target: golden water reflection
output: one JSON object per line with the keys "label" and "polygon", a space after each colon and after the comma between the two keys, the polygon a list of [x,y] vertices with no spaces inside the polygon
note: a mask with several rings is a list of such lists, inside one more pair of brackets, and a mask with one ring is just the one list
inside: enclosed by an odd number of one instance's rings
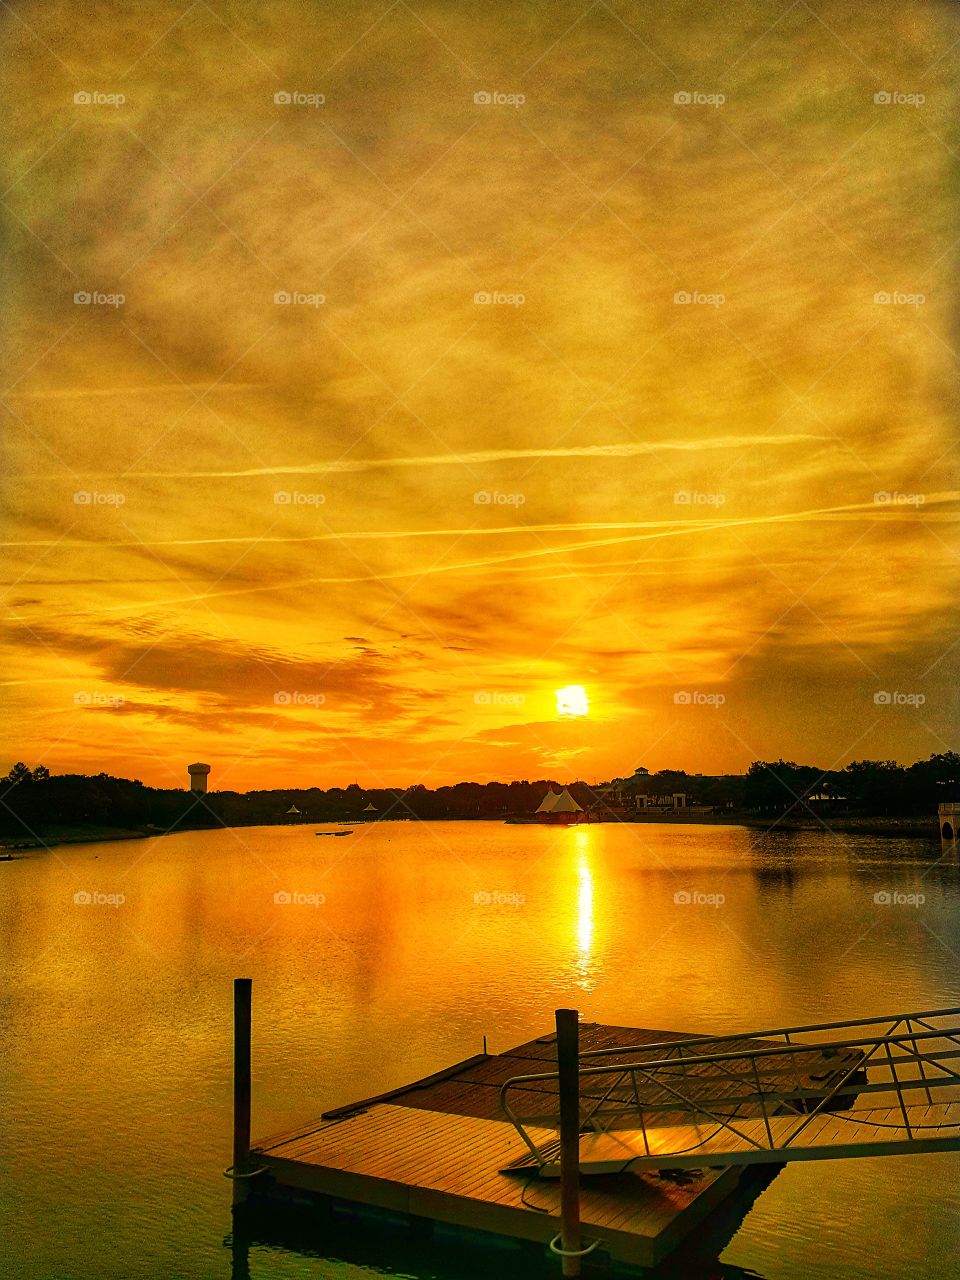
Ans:
{"label": "golden water reflection", "polygon": [[[124,1236],[112,1221],[111,1249],[125,1261],[141,1247],[161,1248],[145,1212],[166,1223],[200,1202],[210,1223],[223,1211],[220,1171],[229,1160],[231,1105],[230,1001],[233,976],[254,979],[254,1128],[260,1134],[291,1128],[319,1110],[371,1096],[480,1052],[485,1034],[494,1053],[548,1032],[557,1006],[578,1008],[585,1021],[717,1033],[955,1004],[956,962],[947,945],[960,917],[960,886],[954,869],[938,865],[939,843],[802,833],[762,835],[739,828],[612,824],[559,828],[491,823],[373,823],[340,839],[315,839],[313,826],[182,833],[149,841],[67,847],[4,866],[0,904],[0,1049],[0,1147],[18,1150],[18,1183],[37,1190],[17,1211],[16,1235],[37,1253],[25,1274],[93,1280],[132,1272],[77,1267],[66,1253],[104,1203],[124,1206]],[[797,1186],[778,1211],[811,1249],[804,1223],[823,1205],[842,1204],[848,1222],[847,1173],[820,1169],[807,1192]],[[192,1275],[215,1274],[214,1262],[197,1257],[216,1235],[178,1227],[175,1249],[193,1249]],[[906,1247],[887,1272],[899,1280],[936,1280]],[[923,910],[877,905],[879,888],[924,895]],[[902,1186],[878,1186],[870,1203],[895,1212],[905,1203]],[[911,1189],[928,1222],[941,1212],[943,1178],[933,1194]],[[124,900],[114,907],[88,901],[92,892]],[[853,1254],[874,1228],[862,1221]]]}
{"label": "golden water reflection", "polygon": [[575,932],[577,959],[576,968],[578,983],[582,988],[589,991],[593,988],[595,975],[593,960],[595,927],[594,914],[594,877],[593,866],[594,854],[591,827],[578,827],[574,833],[577,861],[577,874],[578,882],[576,928]]}

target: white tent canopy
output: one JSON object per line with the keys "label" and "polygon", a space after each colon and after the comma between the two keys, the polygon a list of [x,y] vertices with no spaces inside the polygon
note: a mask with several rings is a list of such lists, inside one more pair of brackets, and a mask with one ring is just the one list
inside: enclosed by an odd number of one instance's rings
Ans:
{"label": "white tent canopy", "polygon": [[564,789],[556,799],[550,811],[554,813],[574,813],[583,812],[582,806],[574,799],[567,788]]}
{"label": "white tent canopy", "polygon": [[540,814],[553,812],[557,801],[561,798],[559,794],[555,792],[550,788],[546,794],[535,812]]}
{"label": "white tent canopy", "polygon": [[566,787],[560,793],[556,793],[551,787],[546,794],[535,812],[541,814],[562,813],[567,814],[583,812],[582,806],[574,799]]}

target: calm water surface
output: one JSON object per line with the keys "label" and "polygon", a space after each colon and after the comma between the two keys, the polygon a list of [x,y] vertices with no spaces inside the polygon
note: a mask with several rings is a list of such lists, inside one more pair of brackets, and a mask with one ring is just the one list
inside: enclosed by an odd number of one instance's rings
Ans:
{"label": "calm water surface", "polygon": [[[555,1006],[577,1006],[585,1019],[674,1030],[723,1032],[960,1004],[960,871],[936,864],[940,850],[921,841],[786,833],[767,835],[739,828],[598,825],[567,829],[480,823],[380,823],[341,838],[315,838],[313,826],[186,833],[148,841],[67,847],[0,867],[0,1276],[32,1280],[231,1277],[229,1184],[219,1175],[229,1161],[231,1122],[231,979],[240,974],[254,978],[254,1132],[289,1128],[323,1109],[399,1085],[480,1051],[484,1033],[495,1052],[549,1030]],[[710,1275],[759,1275],[767,1280],[884,1277],[914,1280],[960,1274],[960,1155],[926,1155],[789,1166],[758,1199]],[[337,1237],[308,1249],[255,1245],[236,1271],[257,1280],[316,1277],[352,1280],[372,1273],[458,1280],[484,1263]],[[925,897],[921,906],[878,905],[873,897],[886,889]],[[123,903],[74,902],[77,894],[123,896]],[[715,903],[677,902],[684,895],[709,895]],[[314,901],[274,901],[277,893]]]}

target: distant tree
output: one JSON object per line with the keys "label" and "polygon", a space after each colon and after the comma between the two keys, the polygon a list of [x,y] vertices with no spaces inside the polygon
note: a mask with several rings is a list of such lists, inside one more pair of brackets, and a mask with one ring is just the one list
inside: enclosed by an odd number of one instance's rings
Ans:
{"label": "distant tree", "polygon": [[894,761],[861,760],[852,762],[839,774],[838,781],[845,790],[852,807],[865,813],[880,814],[900,813],[909,808],[909,802],[906,771]]}
{"label": "distant tree", "polygon": [[932,811],[940,801],[960,799],[960,754],[949,751],[931,755],[928,760],[915,762],[907,771],[907,788],[912,810],[917,811]]}
{"label": "distant tree", "polygon": [[803,811],[806,807],[806,799],[820,784],[823,777],[822,771],[810,766],[800,765],[780,759],[775,762],[756,761],[751,764],[744,779],[743,795],[746,808],[763,813],[784,813],[788,810]]}
{"label": "distant tree", "polygon": [[913,768],[927,769],[936,776],[937,780],[955,785],[960,784],[960,753],[949,751],[944,753],[934,753],[926,762],[918,762]]}
{"label": "distant tree", "polygon": [[[208,793],[202,804],[182,789],[158,789],[102,772],[93,777],[76,774],[51,775],[43,764],[32,769],[18,761],[3,780],[4,805],[0,807],[0,831],[33,834],[51,827],[92,826],[162,830],[222,825],[269,824],[282,821],[292,802],[303,813],[324,820],[358,817],[370,802],[381,819],[417,817],[423,820],[493,818],[534,813],[548,788],[559,789],[566,785],[584,808],[594,807],[597,789],[581,781],[565,784],[549,779],[481,783],[466,781],[431,789],[418,782],[406,788],[317,788]],[[753,762],[746,774],[719,778],[690,775],[682,770],[666,769],[652,775],[638,769],[630,779],[618,779],[616,784],[634,796],[676,792],[686,792],[689,802],[711,806],[722,812],[745,809],[776,816],[809,816],[815,801],[817,814],[843,809],[862,815],[934,814],[938,801],[960,799],[960,754],[947,750],[904,768],[894,761],[853,761],[841,770],[825,771],[791,761]]]}
{"label": "distant tree", "polygon": [[743,804],[743,779],[739,777],[697,780],[697,791],[700,802],[717,810],[723,810]]}

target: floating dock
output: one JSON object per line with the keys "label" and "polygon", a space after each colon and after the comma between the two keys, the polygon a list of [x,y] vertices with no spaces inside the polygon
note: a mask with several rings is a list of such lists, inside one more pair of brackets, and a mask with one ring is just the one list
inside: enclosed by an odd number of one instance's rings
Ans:
{"label": "floating dock", "polygon": [[[516,1077],[557,1071],[557,1034],[552,1032],[496,1055],[480,1054],[399,1089],[331,1110],[289,1132],[258,1140],[250,1147],[247,1195],[257,1201],[301,1199],[306,1194],[424,1222],[545,1246],[559,1236],[561,1185],[523,1162],[526,1149],[516,1127],[506,1117],[500,1103],[501,1086]],[[667,1170],[629,1170],[581,1179],[579,1190],[580,1228],[597,1253],[619,1263],[648,1268],[658,1263],[739,1186],[743,1170],[736,1166],[671,1171]],[[582,1023],[578,1027],[581,1061],[636,1062],[645,1046],[697,1038],[683,1032]],[[840,1080],[856,1062],[856,1055],[838,1062],[812,1050],[790,1082],[802,1094]],[[511,1104],[533,1114],[553,1115],[560,1104],[557,1078],[520,1083],[511,1089]],[[580,1077],[581,1105],[601,1104],[608,1081]],[[771,1040],[725,1038],[723,1048],[732,1052],[784,1048]],[[557,1126],[526,1127],[527,1135],[546,1149],[557,1146]],[[729,1106],[728,1114],[746,1116],[761,1114],[754,1101]],[[624,1051],[603,1059],[588,1056],[600,1050]]]}
{"label": "floating dock", "polygon": [[582,1263],[653,1268],[675,1250],[696,1251],[696,1239],[718,1238],[719,1222],[756,1191],[756,1179],[732,1197],[753,1166],[769,1180],[788,1161],[960,1150],[960,1009],[925,1010],[882,1017],[717,1036],[579,1022],[575,1010],[556,1010],[556,1030],[494,1056],[485,1052],[410,1084],[329,1111],[287,1133],[250,1142],[250,979],[235,981],[234,1107],[234,1204],[262,1208],[319,1203],[362,1217],[373,1216],[472,1239],[546,1249],[562,1258],[564,1276],[580,1276]]}

